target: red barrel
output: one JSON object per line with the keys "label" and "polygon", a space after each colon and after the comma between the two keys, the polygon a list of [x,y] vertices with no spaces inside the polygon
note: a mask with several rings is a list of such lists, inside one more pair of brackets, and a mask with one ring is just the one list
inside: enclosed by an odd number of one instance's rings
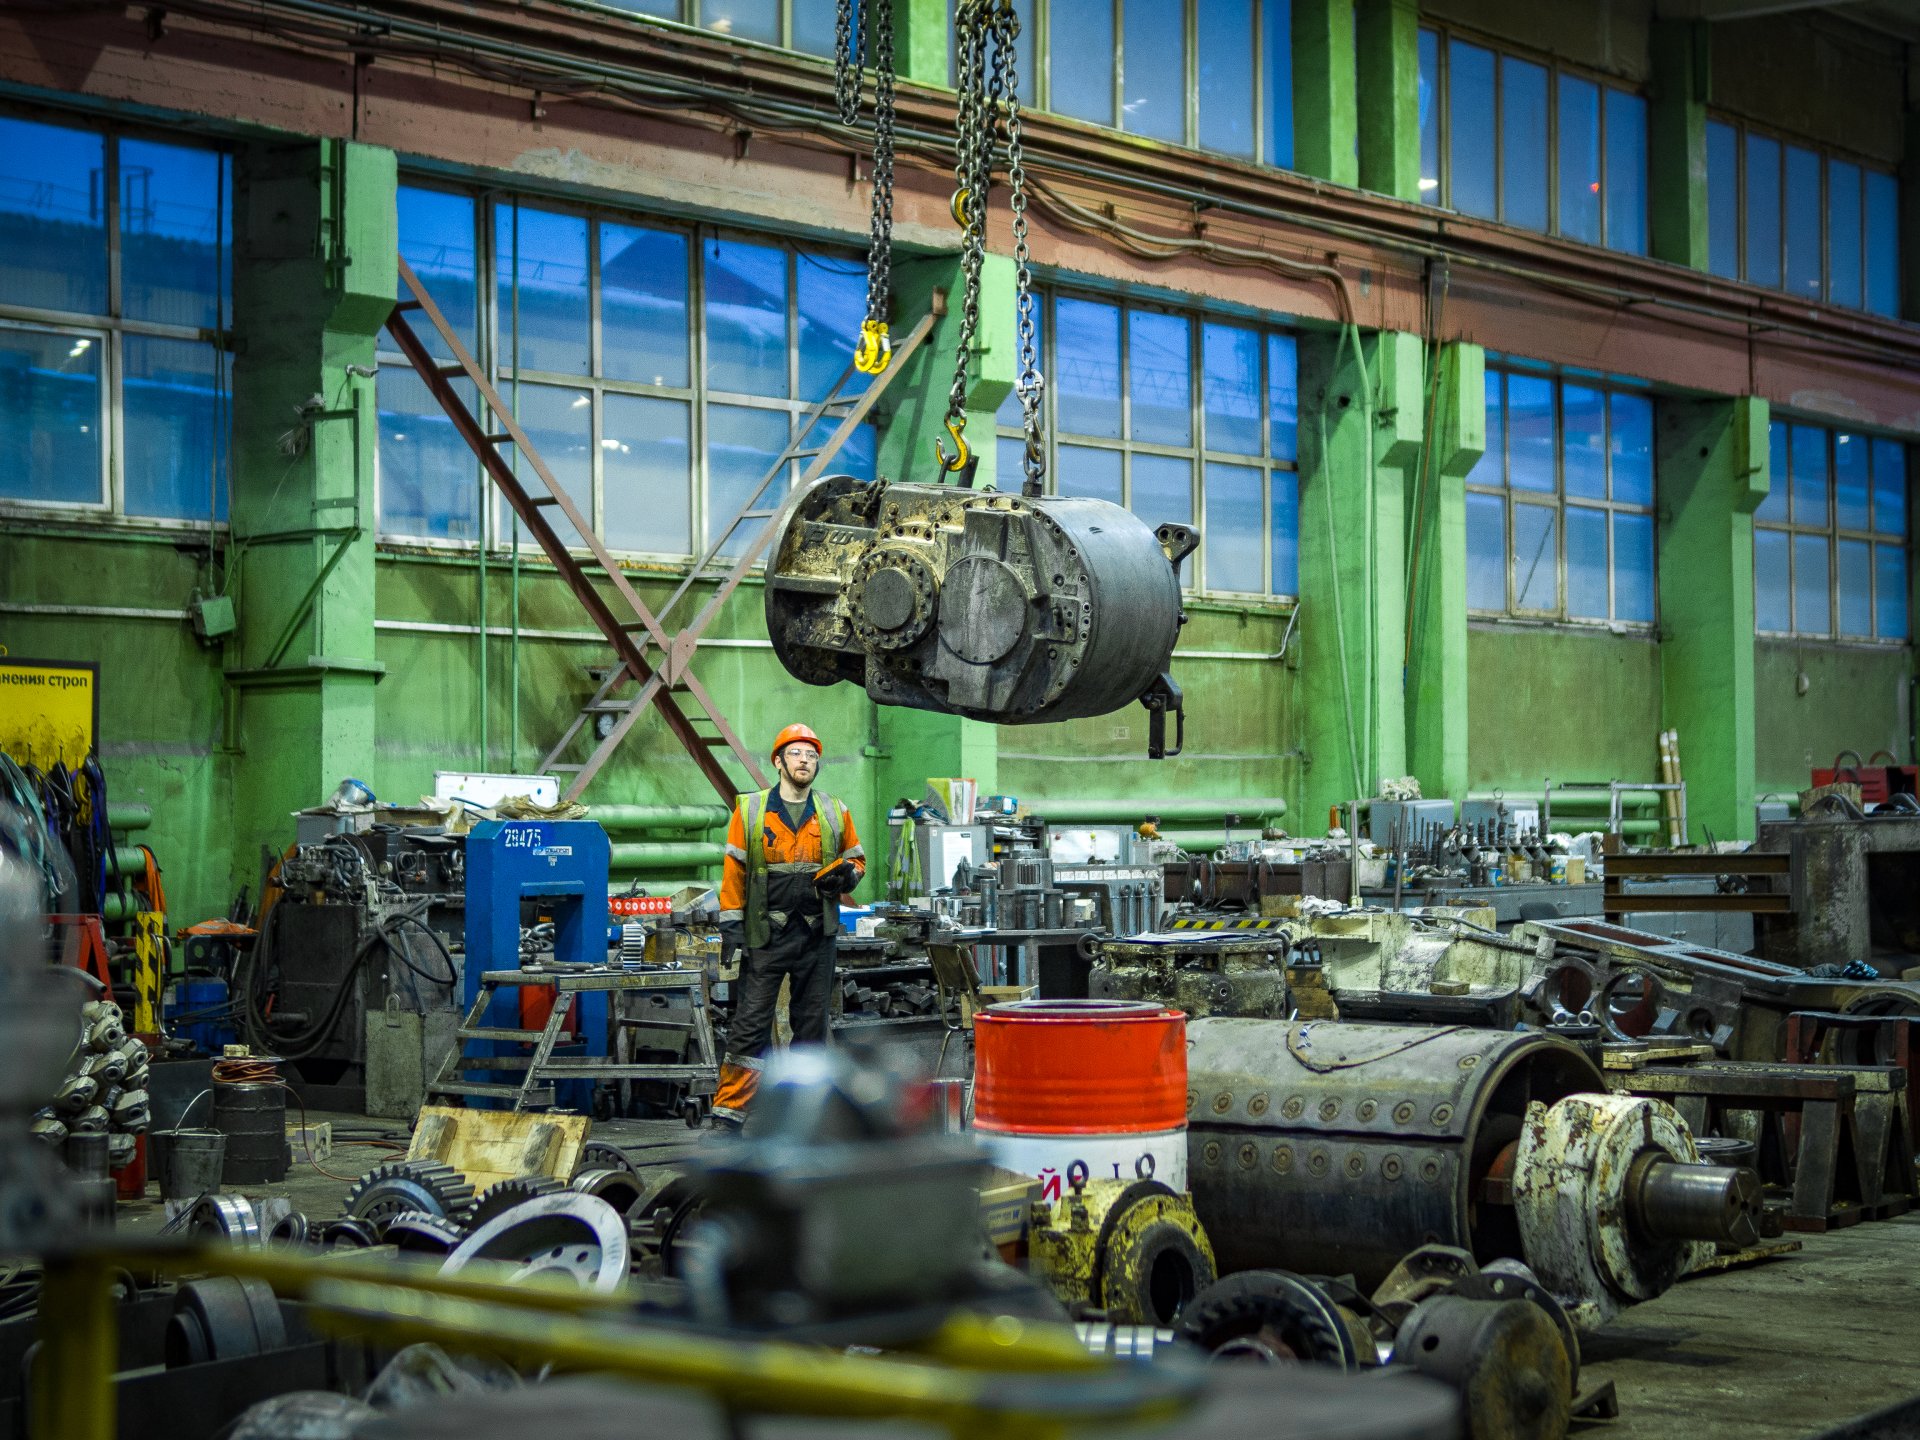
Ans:
{"label": "red barrel", "polygon": [[1187,1067],[1184,1012],[1148,1002],[1089,1000],[1023,1000],[985,1008],[975,1016],[974,1126],[977,1130],[1023,1135],[1093,1135],[1168,1132],[1185,1128]]}

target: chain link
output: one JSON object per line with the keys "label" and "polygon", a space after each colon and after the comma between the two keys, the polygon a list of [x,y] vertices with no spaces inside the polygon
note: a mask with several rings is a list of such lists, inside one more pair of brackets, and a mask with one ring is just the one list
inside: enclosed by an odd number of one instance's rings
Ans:
{"label": "chain link", "polygon": [[851,128],[858,125],[866,58],[871,45],[874,75],[874,135],[866,316],[855,345],[855,368],[873,376],[886,369],[891,357],[889,326],[894,186],[895,114],[894,33],[889,0],[838,0],[836,20],[835,97],[840,121]]}
{"label": "chain link", "polygon": [[866,43],[866,19],[865,0],[838,0],[836,23],[836,59],[835,94],[841,124],[852,126],[857,123],[864,76],[863,72]]}

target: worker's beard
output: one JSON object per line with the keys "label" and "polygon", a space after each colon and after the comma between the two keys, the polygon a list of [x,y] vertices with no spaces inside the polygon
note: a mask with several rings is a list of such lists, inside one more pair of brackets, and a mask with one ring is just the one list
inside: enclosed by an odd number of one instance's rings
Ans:
{"label": "worker's beard", "polygon": [[776,771],[780,778],[803,795],[809,792],[818,772],[818,765],[813,766],[810,773],[804,778],[795,772],[788,761],[781,759],[776,762]]}

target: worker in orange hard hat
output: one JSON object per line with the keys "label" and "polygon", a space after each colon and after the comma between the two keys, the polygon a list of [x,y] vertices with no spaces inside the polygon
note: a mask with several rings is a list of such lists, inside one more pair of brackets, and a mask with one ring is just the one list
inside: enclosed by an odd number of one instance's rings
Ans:
{"label": "worker in orange hard hat", "polygon": [[839,899],[858,885],[865,874],[864,852],[848,808],[813,787],[823,757],[820,738],[804,724],[791,724],[776,736],[771,757],[779,778],[775,787],[738,796],[730,822],[720,899],[721,933],[733,948],[744,948],[726,1056],[712,1113],[717,1125],[738,1126],[756,1087],[764,1055],[770,1047],[775,1004],[783,978],[790,982],[789,1015],[795,1043],[825,1043],[840,917]]}

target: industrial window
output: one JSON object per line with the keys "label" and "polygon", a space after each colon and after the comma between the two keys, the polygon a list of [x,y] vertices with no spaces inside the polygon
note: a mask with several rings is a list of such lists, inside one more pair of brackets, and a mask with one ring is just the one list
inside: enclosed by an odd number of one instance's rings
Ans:
{"label": "industrial window", "polygon": [[[1186,583],[1209,592],[1291,597],[1298,595],[1297,356],[1293,336],[1255,324],[1217,320],[1196,313],[1052,291],[1036,303],[1046,385],[1043,415],[1052,493],[1100,498],[1128,507],[1149,523],[1199,523],[1203,547],[1184,567]],[[998,415],[997,485],[1011,491],[1021,482],[1023,449],[1019,397],[1009,394]]]}
{"label": "industrial window", "polygon": [[230,157],[212,149],[171,144],[123,133],[0,116],[0,503],[209,524],[226,520],[229,416],[225,335],[231,308]]}
{"label": "industrial window", "polygon": [[1714,274],[1786,291],[1797,297],[1892,316],[1899,314],[1899,186],[1894,174],[1784,140],[1734,122],[1710,118],[1707,127],[1709,270]]}
{"label": "industrial window", "polygon": [[1284,168],[1293,164],[1291,0],[1015,0],[1021,28],[1017,44],[1018,94],[1023,104],[1135,134]]}
{"label": "industrial window", "polygon": [[836,48],[837,0],[602,0],[618,9],[699,26],[734,37],[797,50],[831,58]]}
{"label": "industrial window", "polygon": [[1770,490],[1754,517],[1755,624],[1758,632],[1862,640],[1904,641],[1909,637],[1908,510],[1905,453],[1900,442],[1777,420],[1770,428]]}
{"label": "industrial window", "polygon": [[[865,262],[763,237],[660,225],[509,199],[485,207],[467,195],[403,184],[398,198],[401,251],[483,365],[554,475],[589,516],[609,549],[681,557],[720,535],[788,443],[794,421],[829,390],[847,364],[865,307]],[[380,507],[382,531],[395,538],[473,542],[480,538],[482,490],[477,462],[398,354],[384,356],[379,381],[381,424]],[[873,428],[864,424],[834,460],[835,471],[872,477],[876,444]],[[513,518],[503,505],[491,517],[495,537]],[[824,439],[833,421],[822,420],[811,436]]]}
{"label": "industrial window", "polygon": [[1468,605],[1474,611],[1542,619],[1647,625],[1655,619],[1653,418],[1651,397],[1582,376],[1561,376],[1514,368],[1488,366],[1485,379],[1487,448],[1467,479]]}
{"label": "industrial window", "polygon": [[1501,52],[1437,29],[1422,29],[1419,36],[1420,199],[1463,213],[1631,253],[1645,254],[1648,242],[1648,104],[1642,95],[1555,65]]}

